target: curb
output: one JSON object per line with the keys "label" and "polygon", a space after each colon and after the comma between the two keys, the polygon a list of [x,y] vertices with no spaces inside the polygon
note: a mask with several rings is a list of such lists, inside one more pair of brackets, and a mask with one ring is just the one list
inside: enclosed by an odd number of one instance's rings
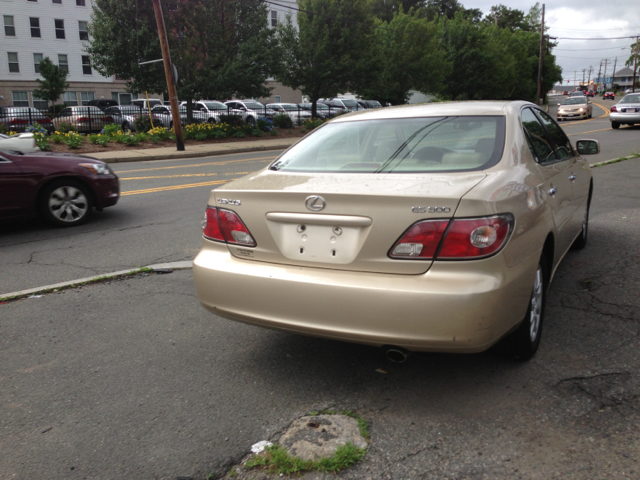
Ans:
{"label": "curb", "polygon": [[170,154],[148,155],[142,154],[141,156],[120,158],[116,157],[110,158],[93,157],[90,153],[85,155],[102,161],[109,164],[116,163],[123,163],[143,161],[163,160],[172,159],[194,158],[232,154],[247,153],[274,150],[283,150],[288,148],[294,143],[287,144],[251,147],[226,150],[221,150],[192,152],[192,151],[177,152]]}
{"label": "curb", "polygon": [[592,168],[603,166],[614,163],[618,163],[624,161],[636,158],[640,158],[639,156],[634,154],[629,156],[616,158],[617,159],[612,159],[592,164],[589,166]]}
{"label": "curb", "polygon": [[15,300],[39,293],[45,293],[57,289],[62,289],[75,287],[76,285],[96,282],[121,276],[147,272],[169,273],[174,270],[179,270],[192,269],[193,261],[182,261],[176,262],[156,264],[104,274],[68,281],[58,283],[4,294],[0,294],[0,302],[5,302],[9,300]]}

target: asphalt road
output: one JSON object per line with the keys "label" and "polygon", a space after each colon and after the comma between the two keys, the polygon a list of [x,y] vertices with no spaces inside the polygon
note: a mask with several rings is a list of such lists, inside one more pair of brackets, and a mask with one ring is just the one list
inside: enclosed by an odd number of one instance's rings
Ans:
{"label": "asphalt road", "polygon": [[[322,408],[353,410],[370,422],[371,442],[364,462],[336,477],[347,479],[638,479],[640,475],[640,253],[638,249],[640,162],[639,158],[594,169],[595,189],[591,213],[589,245],[582,251],[568,253],[551,286],[541,348],[529,363],[514,363],[494,351],[476,355],[414,354],[406,364],[389,364],[378,349],[268,331],[220,319],[201,309],[195,297],[190,270],[93,285],[0,305],[0,479],[175,479],[179,476],[202,480],[211,472],[218,478],[245,455],[253,443],[273,436],[299,415]],[[123,264],[137,251],[151,259],[188,257],[196,246],[190,236],[209,187],[125,196],[120,206],[88,226],[76,237],[84,255],[101,256],[100,249],[122,249]],[[49,236],[50,242],[33,239],[30,248],[51,255],[71,247],[46,248],[57,241],[71,242],[72,232],[57,236],[36,226],[14,231],[11,236]],[[136,218],[144,220],[137,238],[125,225]],[[128,165],[126,176],[152,174],[133,170],[151,167]],[[175,243],[175,254],[161,246],[166,242]],[[124,191],[142,190],[136,183]]]}

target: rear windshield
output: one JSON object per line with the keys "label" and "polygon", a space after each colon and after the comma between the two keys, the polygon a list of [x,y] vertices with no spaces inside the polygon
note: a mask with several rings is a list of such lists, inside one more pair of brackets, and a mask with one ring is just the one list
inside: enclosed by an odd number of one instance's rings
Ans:
{"label": "rear windshield", "polygon": [[636,104],[640,103],[640,95],[625,95],[620,102],[621,103],[632,103]]}
{"label": "rear windshield", "polygon": [[494,165],[500,160],[504,146],[505,119],[501,116],[469,116],[465,117],[437,117],[373,120],[329,123],[318,129],[286,152],[271,165],[269,169],[293,172],[304,172],[419,173],[424,172],[481,170]]}

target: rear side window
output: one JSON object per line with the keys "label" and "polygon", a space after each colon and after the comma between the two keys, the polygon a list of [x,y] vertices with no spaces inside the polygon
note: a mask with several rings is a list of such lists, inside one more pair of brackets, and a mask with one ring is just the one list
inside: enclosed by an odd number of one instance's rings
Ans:
{"label": "rear side window", "polygon": [[545,130],[540,122],[530,109],[527,108],[522,111],[521,118],[523,126],[528,136],[529,145],[533,153],[536,157],[539,163],[546,163],[554,161],[556,159],[552,145],[548,136]]}
{"label": "rear side window", "polygon": [[493,166],[500,160],[504,146],[505,119],[501,116],[469,116],[465,117],[432,117],[355,121],[330,123],[320,128],[286,152],[271,165],[270,169],[288,171],[386,173],[413,173],[481,170]]}
{"label": "rear side window", "polygon": [[561,128],[549,115],[542,111],[537,110],[537,113],[556,146],[556,154],[558,159],[561,160],[568,158],[573,157],[574,153],[569,139]]}

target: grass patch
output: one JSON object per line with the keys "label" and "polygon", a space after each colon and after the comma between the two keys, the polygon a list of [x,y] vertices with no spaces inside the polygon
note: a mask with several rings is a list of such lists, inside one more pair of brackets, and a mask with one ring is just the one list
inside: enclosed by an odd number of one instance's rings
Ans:
{"label": "grass patch", "polygon": [[316,471],[336,473],[349,467],[361,460],[366,455],[366,450],[357,447],[350,443],[338,447],[335,454],[329,458],[324,458],[318,461],[306,460],[290,455],[285,448],[279,445],[274,445],[266,448],[264,453],[255,456],[248,460],[244,467],[266,469],[270,474],[297,475],[307,471]]}
{"label": "grass patch", "polygon": [[640,158],[640,154],[635,153],[625,157],[620,157],[616,159],[606,161],[598,163],[591,165],[591,168],[595,168],[599,167],[616,163],[619,163],[628,160],[636,158]]}
{"label": "grass patch", "polygon": [[105,275],[93,278],[84,282],[74,283],[69,284],[53,288],[47,288],[35,292],[5,297],[0,297],[0,303],[16,300],[34,295],[41,295],[54,292],[57,292],[68,289],[75,288],[86,285],[102,282],[109,280],[114,280],[123,279],[135,275],[152,272],[154,269],[147,267],[141,267],[143,268],[138,268],[129,272],[115,276]]}

